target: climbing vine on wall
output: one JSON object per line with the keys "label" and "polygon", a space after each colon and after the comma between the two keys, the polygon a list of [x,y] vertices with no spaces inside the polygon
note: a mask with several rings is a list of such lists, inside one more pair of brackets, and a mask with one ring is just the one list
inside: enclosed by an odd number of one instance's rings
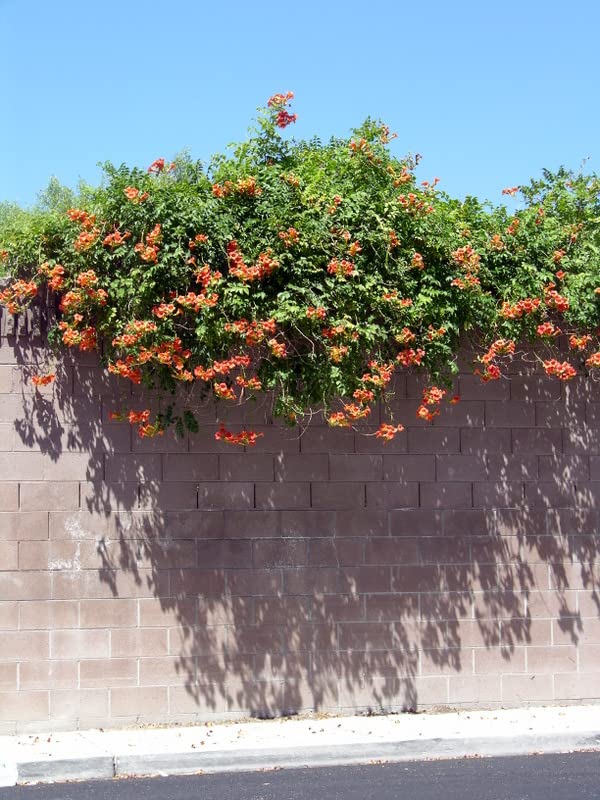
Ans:
{"label": "climbing vine on wall", "polygon": [[[285,129],[296,121],[290,92],[271,96],[248,137],[227,156],[215,156],[208,166],[183,158],[168,163],[160,157],[146,170],[106,165],[103,185],[83,192],[77,207],[18,230],[0,230],[0,259],[14,279],[0,296],[10,313],[20,313],[45,286],[60,296],[60,315],[51,337],[62,345],[84,351],[97,350],[108,371],[136,384],[162,389],[166,401],[161,411],[129,407],[115,416],[136,425],[141,436],[160,435],[170,423],[194,431],[198,424],[185,398],[189,389],[235,405],[266,391],[272,399],[274,414],[291,424],[304,421],[318,407],[332,426],[349,427],[368,417],[374,404],[385,398],[395,373],[422,369],[430,376],[417,416],[430,421],[445,402],[458,402],[447,390],[465,336],[477,350],[473,368],[483,382],[497,380],[516,351],[528,346],[546,373],[568,381],[580,370],[600,369],[600,180],[561,169],[525,186],[504,189],[508,205],[491,206],[473,198],[453,199],[439,189],[438,179],[420,182],[415,178],[416,157],[396,158],[389,149],[393,135],[384,124],[369,119],[346,139],[293,141]],[[253,445],[259,433],[249,430],[233,432],[222,426],[215,436],[232,444]],[[388,441],[402,428],[402,421],[389,417],[374,434]],[[53,382],[52,372],[33,377],[38,386]]]}

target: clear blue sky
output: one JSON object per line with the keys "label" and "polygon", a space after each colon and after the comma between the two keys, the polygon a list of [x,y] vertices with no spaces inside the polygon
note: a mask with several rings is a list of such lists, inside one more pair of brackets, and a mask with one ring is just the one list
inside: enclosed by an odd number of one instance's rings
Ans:
{"label": "clear blue sky", "polygon": [[423,153],[421,177],[441,176],[441,188],[458,195],[473,194],[499,201],[501,187],[522,183],[545,167],[577,167],[589,156],[589,169],[600,171],[600,3],[596,0],[450,0],[370,2],[309,0],[299,2],[231,0],[226,3],[180,0],[162,3],[151,0],[0,0],[0,199],[30,204],[52,175],[68,185],[99,179],[98,161],[147,165],[160,155],[168,158],[185,147],[201,159],[242,137],[256,108],[276,91],[295,90],[296,137],[342,135],[368,115],[383,119],[400,135],[394,146],[399,155],[407,151]]}

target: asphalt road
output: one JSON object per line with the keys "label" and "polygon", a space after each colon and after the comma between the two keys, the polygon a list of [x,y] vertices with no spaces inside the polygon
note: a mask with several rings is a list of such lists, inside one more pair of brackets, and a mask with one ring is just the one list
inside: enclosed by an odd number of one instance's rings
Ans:
{"label": "asphalt road", "polygon": [[600,753],[575,753],[575,754],[371,765],[328,768],[145,779],[132,779],[18,787],[0,790],[0,800],[598,800],[600,796]]}

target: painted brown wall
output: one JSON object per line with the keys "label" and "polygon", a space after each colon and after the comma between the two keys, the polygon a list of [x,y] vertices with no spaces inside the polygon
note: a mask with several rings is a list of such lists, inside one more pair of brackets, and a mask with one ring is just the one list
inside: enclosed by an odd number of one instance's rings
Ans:
{"label": "painted brown wall", "polygon": [[318,420],[303,435],[271,425],[265,405],[227,411],[229,423],[245,418],[266,435],[247,453],[214,441],[218,408],[203,411],[201,433],[180,442],[172,436],[144,441],[107,417],[112,409],[143,402],[104,374],[93,357],[65,358],[56,384],[37,393],[29,381],[32,366],[47,363],[51,351],[36,336],[35,321],[16,325],[4,317],[0,351],[0,732],[195,720],[247,715],[272,715],[314,709],[336,711],[503,705],[600,700],[600,598],[599,594],[600,396],[594,383],[582,376],[565,385],[546,380],[521,363],[510,378],[485,386],[467,372],[458,378],[459,405],[446,407],[432,426],[414,418],[423,383],[415,375],[398,379],[393,404],[408,430],[388,446],[354,431],[329,429]]}

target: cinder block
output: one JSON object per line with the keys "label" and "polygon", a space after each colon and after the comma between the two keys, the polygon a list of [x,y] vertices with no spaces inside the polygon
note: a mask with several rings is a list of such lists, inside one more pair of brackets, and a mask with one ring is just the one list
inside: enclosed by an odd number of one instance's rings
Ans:
{"label": "cinder block", "polygon": [[462,675],[465,677],[472,675],[473,671],[472,664],[472,654],[470,650],[466,649],[461,650],[452,648],[445,647],[443,648],[422,650],[419,654],[419,662],[420,674],[424,676],[451,676]]}
{"label": "cinder block", "polygon": [[273,425],[255,426],[251,428],[261,434],[253,448],[253,452],[268,453],[279,455],[286,453],[299,453],[300,449],[300,445],[301,431],[297,428],[287,428],[274,423]]}
{"label": "cinder block", "polygon": [[82,510],[77,512],[57,512],[51,511],[48,515],[50,540],[93,540],[107,536],[108,532],[108,513],[92,513]]}
{"label": "cinder block", "polygon": [[435,483],[420,483],[420,505],[424,508],[469,508],[473,506],[472,491],[472,487],[471,483],[446,483],[439,482]]}
{"label": "cinder block", "polygon": [[309,541],[308,565],[313,566],[355,566],[364,563],[364,557],[365,541],[363,537],[347,538],[338,537],[334,539],[328,538],[319,538]]}
{"label": "cinder block", "polygon": [[579,508],[575,509],[550,509],[547,513],[547,531],[549,535],[561,537],[579,535],[588,536],[594,536],[600,529],[600,511],[587,508]]}
{"label": "cinder block", "polygon": [[38,482],[20,482],[20,506],[23,511],[76,511],[79,507],[79,482],[68,482],[42,481]]}
{"label": "cinder block", "polygon": [[19,689],[24,690],[75,689],[79,688],[79,678],[78,663],[74,661],[24,661],[19,664]]}
{"label": "cinder block", "polygon": [[122,628],[110,631],[110,658],[160,657],[168,654],[168,645],[167,628]]}
{"label": "cinder block", "polygon": [[195,510],[198,506],[197,483],[183,482],[176,483],[147,483],[141,484],[139,492],[139,504],[141,509],[180,510],[188,509]]}
{"label": "cinder block", "polygon": [[337,575],[337,592],[343,594],[357,594],[366,593],[387,592],[391,591],[391,571],[389,566],[369,565],[370,566],[344,567],[339,569]]}
{"label": "cinder block", "polygon": [[395,593],[393,594],[375,594],[366,596],[366,617],[367,621],[384,622],[397,622],[408,623],[411,629],[414,625],[414,620],[418,617],[419,609],[419,599],[417,594]]}
{"label": "cinder block", "polygon": [[251,563],[252,557],[252,542],[249,540],[207,540],[197,542],[197,550],[198,566],[203,568],[210,567],[233,568],[241,568],[246,567]]}
{"label": "cinder block", "polygon": [[50,632],[50,655],[53,660],[70,659],[105,658],[109,657],[109,631],[104,630],[56,630]]}
{"label": "cinder block", "polygon": [[[30,542],[24,541],[19,543],[19,567],[21,571],[38,570],[77,570],[82,568],[81,548],[83,543],[75,541],[62,541]],[[89,545],[95,550],[97,546],[90,542],[85,542]]]}
{"label": "cinder block", "polygon": [[197,486],[198,508],[209,510],[242,510],[254,508],[255,485],[250,482],[242,482],[238,483],[230,482],[213,482],[211,483],[199,483]]}
{"label": "cinder block", "polygon": [[[284,586],[284,595],[309,595],[336,594],[343,591],[338,585],[338,569],[322,567],[315,568],[287,569],[283,571]],[[352,593],[355,584],[348,580],[346,593]]]}
{"label": "cinder block", "polygon": [[138,685],[138,661],[134,659],[91,659],[80,662],[80,682],[81,688],[98,688],[105,689],[109,687],[134,686]]}
{"label": "cinder block", "polygon": [[600,698],[600,672],[593,672],[595,673],[559,674],[554,675],[554,700],[559,701],[564,701],[571,700],[575,701],[588,700],[596,700]]}
{"label": "cinder block", "polygon": [[572,483],[540,482],[524,484],[525,494],[525,502],[531,507],[553,508],[560,507],[574,507],[578,498],[575,492],[575,488]]}
{"label": "cinder block", "polygon": [[[145,658],[139,660],[139,682],[141,686],[158,686],[189,685],[196,682],[196,666],[195,659],[183,656],[171,657]],[[137,662],[136,664],[136,678],[137,676]]]}
{"label": "cinder block", "polygon": [[286,650],[295,656],[312,652],[320,652],[337,649],[337,627],[335,623],[328,623],[292,624],[285,625],[282,629],[282,633]]}
{"label": "cinder block", "polygon": [[[428,624],[427,632],[429,633],[439,627],[441,622],[447,621],[453,625],[459,620],[472,619],[472,603],[470,591],[463,590],[458,592],[451,592],[447,591],[420,595],[420,618]],[[446,625],[440,628],[442,634],[446,634]],[[453,641],[452,637],[448,636],[449,641]]]}
{"label": "cinder block", "polygon": [[310,508],[310,483],[305,483],[280,482],[278,483],[256,483],[256,508],[261,509],[303,509]]}
{"label": "cinder block", "polygon": [[[56,461],[49,455],[42,455],[42,480],[55,481],[82,481],[87,480],[93,483],[100,481],[104,478],[103,455],[87,452],[63,452]],[[126,459],[133,457],[129,455],[106,455],[106,459]],[[113,480],[120,481],[126,479],[118,473]],[[32,477],[27,480],[39,480],[40,478]]]}
{"label": "cinder block", "polygon": [[112,513],[120,511],[129,511],[139,508],[139,483],[135,481],[109,483],[90,475],[91,480],[81,481],[80,486],[80,504],[84,513],[103,515],[107,516]]}
{"label": "cinder block", "polygon": [[189,446],[189,437],[187,433],[184,433],[183,437],[179,436],[174,428],[169,428],[159,437],[140,437],[136,429],[131,430],[131,437],[132,445],[131,449],[133,453],[148,453],[177,454],[187,453]]}
{"label": "cinder block", "polygon": [[0,662],[0,692],[12,691],[16,691],[18,684],[18,676],[17,674],[18,666],[17,662],[11,663],[4,663]]}
{"label": "cinder block", "polygon": [[509,649],[497,647],[491,648],[477,648],[473,651],[474,655],[474,672],[478,674],[497,675],[512,674],[525,672],[525,647],[517,646]]}
{"label": "cinder block", "polygon": [[396,481],[400,482],[431,481],[435,480],[435,455],[400,454],[383,456],[383,477],[384,481]]}
{"label": "cinder block", "polygon": [[587,456],[575,455],[556,454],[551,456],[539,456],[539,477],[541,481],[558,482],[565,483],[579,481],[590,481],[590,460]]}
{"label": "cinder block", "polygon": [[501,428],[484,427],[480,428],[461,428],[460,433],[460,450],[462,454],[480,455],[484,456],[493,453],[510,454],[512,449],[511,440],[511,432],[509,428]]}
{"label": "cinder block", "polygon": [[[524,484],[517,482],[498,481],[496,482],[475,482],[473,485],[473,507],[486,509],[503,508],[513,508],[521,506],[524,501]],[[525,484],[526,487],[535,484]]]}
{"label": "cinder block", "polygon": [[336,513],[336,520],[335,535],[344,537],[359,536],[363,537],[370,536],[385,536],[389,534],[388,515],[386,511],[368,508],[368,509],[341,510]]}
{"label": "cinder block", "polygon": [[[186,539],[190,538],[203,539],[221,538],[225,533],[225,515],[223,511],[215,510],[198,510],[200,511],[165,512],[163,529],[168,536],[179,539]],[[150,530],[156,531],[157,527],[155,523],[151,523]]]}
{"label": "cinder block", "polygon": [[[137,601],[139,612],[139,628],[161,628],[176,627],[183,623],[187,626],[195,626],[198,622],[198,598],[142,598]],[[213,605],[213,600],[206,600],[207,605],[212,609]]]}
{"label": "cinder block", "polygon": [[471,426],[475,428],[481,428],[485,423],[484,402],[471,400],[462,399],[457,405],[448,405],[442,404],[440,411],[440,415],[433,420],[433,426],[441,428]]}
{"label": "cinder block", "polygon": [[405,508],[413,508],[418,506],[419,500],[419,484],[416,482],[395,482],[386,481],[375,483],[366,483],[366,505],[369,510],[374,510],[384,511]]}
{"label": "cinder block", "polygon": [[409,453],[429,454],[448,453],[456,453],[460,452],[460,437],[458,428],[449,428],[445,429],[437,428],[408,428],[408,449]]}
{"label": "cinder block", "polygon": [[581,619],[578,617],[562,617],[551,621],[552,631],[552,639],[548,641],[534,642],[537,644],[551,644],[600,645],[600,617]]}
{"label": "cinder block", "polygon": [[45,660],[49,658],[49,636],[48,632],[40,631],[7,631],[2,633],[2,657],[3,661],[22,661],[26,660],[33,661]]}
{"label": "cinder block", "polygon": [[12,572],[0,572],[0,601],[9,600],[39,600],[50,599],[51,595],[51,574],[42,572],[30,572],[26,573]]}
{"label": "cinder block", "polygon": [[8,542],[4,542],[0,541],[0,571],[16,571],[18,568],[18,543],[10,541]]}
{"label": "cinder block", "polygon": [[113,454],[105,456],[105,480],[109,482],[119,482],[136,481],[140,482],[149,481],[158,481],[162,479],[161,455],[157,454]]}
{"label": "cinder block", "polygon": [[472,592],[473,607],[474,617],[479,620],[501,620],[512,619],[516,617],[521,618],[525,617],[525,594],[519,586],[515,586],[506,589],[479,591]]}
{"label": "cinder block", "polygon": [[479,509],[446,509],[441,512],[441,525],[429,530],[429,534],[437,534],[443,532],[444,535],[453,537],[460,536],[481,536],[493,534],[493,513]]}
{"label": "cinder block", "polygon": [[485,480],[487,473],[487,464],[483,457],[475,455],[441,455],[436,457],[436,479],[440,482],[464,482]]}
{"label": "cinder block", "polygon": [[505,379],[486,383],[482,382],[479,376],[474,375],[460,374],[459,381],[458,393],[462,400],[469,401],[477,400],[484,401],[491,401],[495,400],[506,401],[510,398],[510,381]]}
{"label": "cinder block", "polygon": [[548,702],[554,700],[553,683],[552,675],[516,675],[504,674],[502,677],[502,702],[507,705],[513,705],[530,704],[533,702]]}
{"label": "cinder block", "polygon": [[302,434],[300,441],[300,448],[302,453],[339,453],[346,454],[355,452],[354,437],[355,435],[353,430],[334,429],[324,426],[310,425]]}
{"label": "cinder block", "polygon": [[242,627],[238,627],[233,634],[229,647],[232,652],[238,655],[250,654],[283,654],[284,648],[282,626],[276,625],[261,624],[261,625]]}
{"label": "cinder block", "polygon": [[272,538],[278,535],[279,523],[279,512],[272,510],[253,510],[249,511],[224,511],[224,537],[229,538]]}
{"label": "cinder block", "polygon": [[2,512],[0,515],[0,541],[16,541],[39,540],[48,539],[48,512]]}
{"label": "cinder block", "polygon": [[546,521],[546,514],[542,508],[525,508],[495,508],[495,515],[496,535],[503,537],[517,536],[524,537],[533,537],[545,535],[547,530]]}
{"label": "cinder block", "polygon": [[539,376],[533,375],[525,376],[513,375],[510,380],[511,400],[516,401],[522,401],[531,403],[535,401],[550,401],[557,402],[561,400],[561,387],[560,382],[551,380],[545,376]]}
{"label": "cinder block", "polygon": [[417,540],[413,539],[394,537],[372,537],[367,540],[365,550],[365,560],[367,564],[395,565],[398,564],[414,564],[418,563]]}
{"label": "cinder block", "polygon": [[485,412],[486,416],[485,420],[486,426],[493,428],[535,428],[535,407],[533,403],[520,402],[511,400],[499,402],[495,401],[486,401]]}
{"label": "cinder block", "polygon": [[[309,598],[302,596],[290,596],[278,598],[256,598],[254,602],[255,610],[255,621],[257,625],[265,625],[280,624],[286,626],[293,626],[308,623],[311,619],[311,602]],[[324,621],[321,617],[318,621]]]}
{"label": "cinder block", "polygon": [[166,687],[152,686],[154,687],[141,687],[111,688],[110,693],[110,713],[113,718],[126,717],[136,718],[142,716],[151,716],[155,718],[163,717],[168,714],[168,695]]}
{"label": "cinder block", "polygon": [[579,507],[590,508],[598,508],[600,501],[600,480],[586,482],[582,481],[577,481],[575,489],[575,505]]}
{"label": "cinder block", "polygon": [[[343,535],[340,524],[339,512],[324,510],[285,510],[281,512],[279,534],[285,537],[307,538],[318,537],[329,537],[337,534]],[[349,513],[357,513],[357,510]],[[344,518],[342,517],[342,526]]]}
{"label": "cinder block", "polygon": [[341,510],[353,508],[362,508],[365,506],[366,496],[365,484],[353,482],[329,482],[325,483],[311,483],[311,497],[312,507],[316,509],[322,509]]}
{"label": "cinder block", "polygon": [[225,589],[225,575],[222,570],[214,569],[192,568],[190,569],[182,569],[172,570],[170,578],[171,594],[176,597],[211,596],[217,596],[222,595]]}
{"label": "cinder block", "polygon": [[19,603],[19,629],[24,630],[30,629],[39,630],[72,629],[79,627],[79,605],[77,601],[28,601]]}
{"label": "cinder block", "polygon": [[370,622],[344,622],[338,623],[339,646],[341,650],[367,651],[394,649],[398,644],[395,628],[392,623]]}
{"label": "cinder block", "polygon": [[296,567],[306,565],[308,558],[307,539],[285,539],[269,539],[257,540],[253,542],[253,563],[256,568]]}
{"label": "cinder block", "polygon": [[310,481],[327,481],[329,477],[329,459],[326,453],[303,453],[299,454],[293,453],[286,453],[276,456],[274,463],[275,467],[275,480],[296,482]]}
{"label": "cinder block", "polygon": [[456,618],[447,622],[447,640],[451,646],[469,650],[470,648],[493,647],[499,646],[501,640],[500,633],[500,627],[501,623],[495,620],[476,620],[460,618]]}
{"label": "cinder block", "polygon": [[469,536],[461,537],[442,536],[444,537],[422,537],[417,540],[419,557],[421,564],[471,564],[471,540]]}
{"label": "cinder block", "polygon": [[541,647],[526,647],[527,669],[528,672],[538,674],[552,674],[577,671],[577,652],[575,646],[565,646]]}
{"label": "cinder block", "polygon": [[0,692],[0,721],[18,721],[19,723],[30,722],[47,722],[49,715],[49,696],[48,691],[20,691],[16,692]]}
{"label": "cinder block", "polygon": [[506,454],[494,454],[487,456],[487,467],[488,479],[491,481],[501,481],[506,482],[517,481],[534,481],[538,479],[538,456],[534,455],[528,455],[521,452],[516,455],[508,453]]}
{"label": "cinder block", "polygon": [[357,482],[382,480],[383,476],[383,456],[379,455],[353,454],[332,454],[330,457],[330,476],[332,481],[353,481]]}
{"label": "cinder block", "polygon": [[236,453],[236,454],[222,455],[219,457],[220,471],[219,476],[221,481],[267,481],[272,482],[274,479],[274,457],[270,454],[261,454]]}
{"label": "cinder block", "polygon": [[448,678],[449,704],[457,703],[484,706],[501,700],[501,676],[457,676]]}
{"label": "cinder block", "polygon": [[19,607],[16,601],[4,601],[0,603],[0,631],[13,630],[18,627],[19,611]]}
{"label": "cinder block", "polygon": [[447,588],[443,569],[435,565],[412,565],[408,566],[396,566],[392,568],[392,591],[399,593],[414,593],[419,592],[424,593],[444,591]]}
{"label": "cinder block", "polygon": [[[283,588],[283,576],[281,570],[265,569],[240,569],[228,571],[227,576],[227,584],[229,593],[234,596],[277,596],[281,595]],[[288,570],[286,570],[286,577],[287,579]]]}
{"label": "cinder block", "polygon": [[163,457],[163,477],[164,481],[191,482],[212,481],[218,479],[218,456],[214,454],[180,453],[165,453]]}
{"label": "cinder block", "polygon": [[132,599],[114,598],[110,600],[80,600],[80,628],[106,628],[133,627],[137,626],[137,602]]}
{"label": "cinder block", "polygon": [[591,673],[595,671],[600,671],[600,645],[582,644],[579,648],[579,658],[578,667],[579,671],[586,673]]}
{"label": "cinder block", "polygon": [[359,597],[351,595],[328,595],[311,599],[312,616],[313,620],[318,621],[336,622],[345,621],[361,621],[365,620],[365,599],[363,595]]}
{"label": "cinder block", "polygon": [[[355,433],[355,448],[357,453],[362,454],[369,454],[368,453],[385,455],[405,453],[407,449],[407,433],[406,429],[396,434],[391,441],[386,441],[374,436],[379,427],[375,425],[362,425]],[[418,405],[411,401],[412,410],[410,414],[404,415],[397,414],[394,405],[394,424],[400,422],[404,424],[413,420]],[[384,421],[391,422],[384,411]],[[372,422],[376,421],[371,417]]]}
{"label": "cinder block", "polygon": [[425,509],[401,509],[390,511],[389,515],[390,525],[390,532],[392,536],[406,536],[410,537],[429,536],[442,533],[442,512]]}
{"label": "cinder block", "polygon": [[580,422],[576,421],[563,429],[562,433],[563,449],[565,453],[579,453],[586,455],[594,456],[600,454],[600,429],[593,426],[583,425]]}
{"label": "cinder block", "polygon": [[[561,452],[563,443],[562,435],[560,430],[549,428],[534,428],[526,429],[512,431],[513,451],[516,455],[525,454],[552,454]],[[565,447],[565,452],[568,452]]]}
{"label": "cinder block", "polygon": [[0,512],[4,512],[17,511],[19,508],[19,487],[18,483],[4,483],[0,483]]}

